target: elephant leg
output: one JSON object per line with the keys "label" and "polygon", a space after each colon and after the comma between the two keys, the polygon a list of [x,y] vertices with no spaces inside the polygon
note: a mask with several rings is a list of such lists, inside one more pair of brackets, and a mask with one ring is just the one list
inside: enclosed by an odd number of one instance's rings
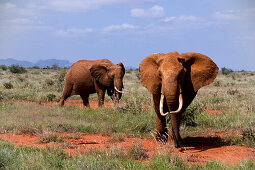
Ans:
{"label": "elephant leg", "polygon": [[155,94],[157,95],[153,95],[153,104],[155,112],[156,126],[156,132],[155,136],[157,141],[164,142],[164,143],[167,142],[168,134],[167,135],[166,121],[165,117],[160,114],[159,106],[160,102],[160,96],[162,95]]}
{"label": "elephant leg", "polygon": [[83,101],[84,108],[85,107],[90,107],[89,102],[89,95],[80,95]]}
{"label": "elephant leg", "polygon": [[58,104],[61,108],[64,104],[64,102],[69,96],[70,98],[72,91],[72,87],[74,86],[67,84],[65,84],[62,94],[62,95]]}
{"label": "elephant leg", "polygon": [[[177,115],[177,122],[178,124],[177,123],[178,131],[178,132],[180,132],[180,131],[181,117],[182,113],[181,113]],[[180,133],[179,133],[178,134],[178,141],[181,142],[182,142],[182,136],[181,138]]]}
{"label": "elephant leg", "polygon": [[171,131],[170,129],[168,138],[170,143],[175,145],[176,148],[179,148],[180,147],[180,143],[179,138],[180,137],[179,132],[179,128],[178,115],[174,114],[171,114]]}
{"label": "elephant leg", "polygon": [[97,95],[98,93],[98,107],[102,107],[104,104],[105,90],[100,90],[102,89],[98,90]]}

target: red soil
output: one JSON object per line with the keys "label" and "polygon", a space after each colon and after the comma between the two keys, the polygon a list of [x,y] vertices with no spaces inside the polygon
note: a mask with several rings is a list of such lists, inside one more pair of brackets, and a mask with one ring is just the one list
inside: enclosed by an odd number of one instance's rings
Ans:
{"label": "red soil", "polygon": [[89,151],[93,149],[106,150],[114,146],[122,148],[125,152],[132,146],[136,143],[141,143],[143,148],[149,156],[148,160],[155,154],[161,151],[169,151],[179,155],[182,159],[182,160],[190,165],[199,164],[203,164],[208,161],[213,160],[217,160],[228,165],[238,164],[240,161],[248,159],[255,159],[255,148],[250,148],[242,146],[236,146],[216,145],[213,141],[218,137],[212,138],[196,137],[188,138],[184,139],[184,143],[182,149],[175,149],[167,145],[162,144],[152,139],[133,137],[125,137],[123,142],[115,141],[110,142],[111,136],[105,136],[94,134],[80,134],[80,139],[71,139],[66,136],[73,136],[76,134],[66,133],[59,134],[64,137],[64,143],[57,143],[39,144],[37,136],[24,135],[6,134],[0,134],[0,139],[12,143],[16,146],[30,146],[44,148],[47,146],[55,146],[59,147],[65,151],[69,155],[80,153],[85,154]]}
{"label": "red soil", "polygon": [[227,110],[217,110],[205,109],[205,112],[211,114],[222,114],[224,112],[230,112]]}
{"label": "red soil", "polygon": [[[65,103],[65,105],[71,105],[81,108],[85,107],[83,105],[83,104],[82,100],[66,100]],[[40,102],[39,104],[46,106],[49,106],[56,105],[59,103],[55,102]],[[106,108],[112,107],[115,105],[113,104],[115,103],[111,102],[104,101],[104,107],[108,107]],[[94,108],[98,106],[98,102],[96,101],[89,101],[90,107]],[[34,104],[37,102],[23,101],[26,103],[30,104]],[[123,105],[121,102],[120,105]]]}

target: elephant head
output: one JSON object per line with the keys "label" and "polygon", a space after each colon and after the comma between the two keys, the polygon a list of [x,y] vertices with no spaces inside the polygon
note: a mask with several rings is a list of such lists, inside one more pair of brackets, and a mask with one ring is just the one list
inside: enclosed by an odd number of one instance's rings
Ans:
{"label": "elephant head", "polygon": [[116,65],[115,65],[111,63],[105,63],[95,64],[91,66],[90,70],[91,76],[95,79],[95,83],[96,81],[98,87],[103,88],[106,90],[107,90],[107,94],[111,97],[112,100],[120,100],[123,92],[122,89],[124,88],[123,85],[123,78],[125,73],[125,69],[123,64],[121,62]]}
{"label": "elephant head", "polygon": [[140,65],[139,69],[141,73],[141,84],[145,87],[151,92],[153,96],[159,96],[157,97],[153,97],[154,103],[154,107],[156,114],[157,131],[162,132],[165,127],[165,120],[164,116],[170,114],[172,122],[172,133],[174,140],[176,146],[178,146],[178,138],[180,138],[179,131],[179,127],[180,123],[177,115],[182,113],[195,97],[197,92],[200,88],[213,82],[216,77],[218,72],[218,68],[216,64],[208,57],[202,54],[192,52],[179,54],[178,52],[172,52],[165,54],[159,53],[155,53],[150,55],[143,59]]}

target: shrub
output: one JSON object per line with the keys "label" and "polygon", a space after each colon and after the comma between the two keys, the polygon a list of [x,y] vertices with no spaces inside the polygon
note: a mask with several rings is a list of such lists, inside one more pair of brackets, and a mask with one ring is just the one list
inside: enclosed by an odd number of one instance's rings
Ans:
{"label": "shrub", "polygon": [[9,66],[10,73],[11,72],[15,74],[20,74],[28,72],[27,71],[24,67],[16,65],[13,65]]}
{"label": "shrub", "polygon": [[24,82],[26,80],[24,78],[19,76],[19,77],[16,78],[21,82]]}
{"label": "shrub", "polygon": [[128,153],[129,157],[135,160],[141,160],[149,157],[147,153],[146,153],[144,149],[142,149],[142,147],[141,143],[135,143],[130,149],[129,147]]}
{"label": "shrub", "polygon": [[44,131],[46,132],[44,132],[41,134],[37,134],[37,135],[39,138],[39,143],[43,143],[58,142],[56,143],[64,142],[64,138],[62,136],[58,136],[57,134],[50,132]]}
{"label": "shrub", "polygon": [[8,82],[7,82],[3,84],[6,89],[12,89],[13,87],[12,83]]}
{"label": "shrub", "polygon": [[192,104],[194,105],[190,105],[185,111],[182,115],[181,118],[182,122],[180,122],[186,126],[196,126],[195,119],[198,113],[201,113],[203,109],[203,106],[199,106],[198,104]]}
{"label": "shrub", "polygon": [[236,89],[235,90],[229,89],[227,92],[227,94],[231,95],[235,95],[236,94],[240,92]]}
{"label": "shrub", "polygon": [[124,136],[120,134],[115,134],[117,135],[113,135],[108,141],[111,143],[124,142],[125,140]]}
{"label": "shrub", "polygon": [[47,97],[47,101],[54,101],[52,100],[56,99],[56,95],[52,94],[48,94]]}
{"label": "shrub", "polygon": [[214,81],[213,85],[216,87],[220,87],[221,86],[221,82],[219,81]]}
{"label": "shrub", "polygon": [[118,112],[123,113],[131,113],[135,115],[141,113],[142,111],[142,107],[143,103],[141,99],[139,98],[132,98],[132,100],[127,101],[125,105],[122,107],[118,108]]}
{"label": "shrub", "polygon": [[255,141],[255,129],[250,128],[243,130],[242,136],[243,134],[243,140],[251,141],[251,143],[254,143]]}
{"label": "shrub", "polygon": [[51,68],[52,69],[56,70],[60,68],[58,64],[56,63],[52,65]]}
{"label": "shrub", "polygon": [[54,85],[54,81],[51,79],[46,79],[45,81],[47,85],[51,86]]}
{"label": "shrub", "polygon": [[60,82],[63,82],[65,78],[66,73],[65,69],[64,71],[61,71],[57,78],[58,78],[59,83]]}
{"label": "shrub", "polygon": [[40,69],[40,67],[38,66],[34,66],[30,68],[34,69]]}
{"label": "shrub", "polygon": [[7,66],[3,65],[0,65],[0,68],[5,71],[6,69],[7,71]]}
{"label": "shrub", "polygon": [[231,69],[229,69],[224,67],[220,70],[222,70],[222,74],[224,75],[228,75],[232,72],[234,71]]}

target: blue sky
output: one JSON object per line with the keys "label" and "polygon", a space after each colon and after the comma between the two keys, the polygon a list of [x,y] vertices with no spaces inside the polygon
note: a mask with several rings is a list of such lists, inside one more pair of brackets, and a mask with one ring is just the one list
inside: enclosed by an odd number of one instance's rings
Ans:
{"label": "blue sky", "polygon": [[90,60],[104,58],[110,59],[114,63],[122,62],[127,66],[138,67],[141,60],[149,54],[159,52],[165,53],[173,51],[184,52],[199,52],[209,56],[215,61],[220,68],[224,66],[236,70],[255,70],[255,0],[219,0],[35,0],[0,0],[0,59],[11,58],[35,62],[41,59],[63,59],[72,62],[82,59],[88,59]]}

